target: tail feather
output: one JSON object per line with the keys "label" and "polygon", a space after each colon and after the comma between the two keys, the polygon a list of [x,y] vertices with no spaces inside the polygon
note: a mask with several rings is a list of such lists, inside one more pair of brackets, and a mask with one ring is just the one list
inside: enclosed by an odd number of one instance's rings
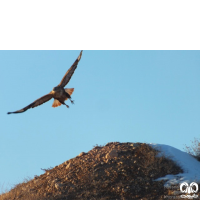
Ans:
{"label": "tail feather", "polygon": [[74,90],[74,88],[65,88],[65,92],[66,92],[71,96]]}
{"label": "tail feather", "polygon": [[[52,105],[53,108],[54,106],[54,108],[59,106],[62,104],[56,99],[55,99]],[[74,88],[65,88],[65,92],[66,92],[71,96],[74,90]],[[66,101],[68,98],[65,99],[65,100]]]}
{"label": "tail feather", "polygon": [[57,107],[61,105],[61,103],[56,99],[55,99],[52,105],[52,107]]}
{"label": "tail feather", "polygon": [[[74,90],[74,88],[66,88],[65,91],[66,92],[71,96]],[[65,100],[66,101],[68,98],[65,99]]]}

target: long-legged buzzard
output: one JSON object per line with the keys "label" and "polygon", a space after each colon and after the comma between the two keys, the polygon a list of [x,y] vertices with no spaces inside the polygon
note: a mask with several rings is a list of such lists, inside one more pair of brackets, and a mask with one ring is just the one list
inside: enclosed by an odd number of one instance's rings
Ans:
{"label": "long-legged buzzard", "polygon": [[69,106],[65,104],[65,102],[68,98],[70,100],[72,104],[74,103],[71,99],[71,94],[73,93],[74,89],[75,88],[64,88],[70,80],[80,60],[82,55],[82,51],[81,51],[78,57],[70,68],[66,73],[58,86],[54,87],[52,91],[48,94],[47,94],[36,100],[34,102],[27,106],[21,109],[14,112],[8,112],[7,114],[17,113],[21,113],[24,112],[29,109],[32,108],[36,107],[48,101],[53,98],[54,98],[54,103],[53,101],[52,107],[56,107],[62,105],[60,104],[66,105],[69,109]]}

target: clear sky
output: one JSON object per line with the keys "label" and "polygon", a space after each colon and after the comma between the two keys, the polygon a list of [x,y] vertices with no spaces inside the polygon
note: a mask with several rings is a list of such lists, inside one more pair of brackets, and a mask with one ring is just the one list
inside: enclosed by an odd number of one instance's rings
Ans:
{"label": "clear sky", "polygon": [[7,111],[15,111],[28,105],[38,98],[50,92],[54,86],[58,85],[68,69],[79,55],[80,51],[0,51],[0,72],[1,88],[0,119],[1,123],[0,130],[0,189],[8,188],[28,177],[32,178],[44,172],[40,168],[55,167],[63,162],[76,156],[80,153],[89,151],[95,144],[104,145],[109,142],[140,142],[164,144],[183,150],[185,144],[189,146],[194,137],[199,137],[200,133],[200,51],[83,51],[82,58],[67,87],[75,88],[72,98],[75,102],[74,106],[68,101],[69,109],[64,106],[52,108],[53,99],[40,106],[20,114],[7,115]]}

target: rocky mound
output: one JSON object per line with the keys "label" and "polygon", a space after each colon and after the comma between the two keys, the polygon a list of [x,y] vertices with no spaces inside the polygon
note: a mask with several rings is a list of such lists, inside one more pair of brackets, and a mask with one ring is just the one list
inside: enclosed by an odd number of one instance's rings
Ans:
{"label": "rocky mound", "polygon": [[17,185],[10,191],[0,196],[1,200],[52,200],[70,200],[83,199],[94,200],[99,199],[103,200],[138,199],[148,200],[153,199],[164,199],[166,194],[167,195],[171,194],[164,187],[164,181],[155,181],[156,178],[162,177],[168,174],[177,174],[183,171],[179,167],[168,158],[155,156],[159,152],[144,143],[123,143],[115,142],[113,143],[109,143],[103,147],[99,146],[95,146],[92,150],[87,153],[82,152],[78,156],[63,163],[62,164],[51,169],[46,169],[44,174],[37,176],[32,180]]}

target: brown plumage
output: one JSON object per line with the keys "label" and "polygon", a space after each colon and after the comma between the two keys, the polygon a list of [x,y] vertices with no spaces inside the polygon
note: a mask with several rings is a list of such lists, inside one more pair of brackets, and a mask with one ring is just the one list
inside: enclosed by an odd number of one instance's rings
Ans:
{"label": "brown plumage", "polygon": [[[57,107],[61,105],[60,101],[56,99],[55,99],[52,105],[52,107]],[[71,89],[67,88],[66,87],[65,92],[68,93],[71,97],[72,92],[73,94],[74,88],[69,88]],[[65,100],[66,101],[68,98],[65,99]]]}
{"label": "brown plumage", "polygon": [[70,103],[74,103],[71,99],[71,94],[73,93],[74,89],[75,88],[64,88],[70,80],[80,60],[82,55],[82,51],[81,51],[78,57],[70,68],[66,73],[58,86],[54,87],[52,91],[48,94],[43,96],[35,101],[29,105],[21,109],[14,112],[8,112],[7,114],[17,113],[21,113],[31,108],[33,108],[42,104],[48,101],[53,98],[54,98],[54,103],[53,101],[52,107],[56,107],[61,105],[62,104],[67,106],[68,107],[70,106],[66,105],[64,101],[65,101],[68,99],[72,102]]}

